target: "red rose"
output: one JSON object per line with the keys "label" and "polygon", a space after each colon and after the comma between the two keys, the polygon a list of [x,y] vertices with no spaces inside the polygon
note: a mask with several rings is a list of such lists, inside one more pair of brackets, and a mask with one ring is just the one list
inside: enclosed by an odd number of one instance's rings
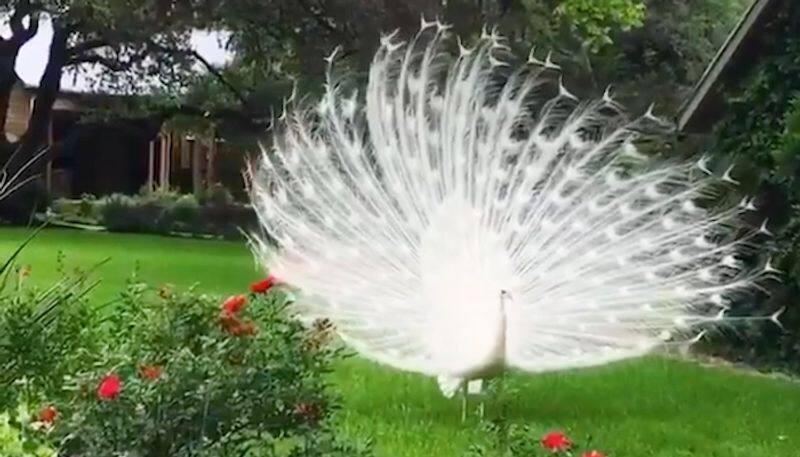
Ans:
{"label": "red rose", "polygon": [[139,370],[139,374],[141,378],[146,380],[153,381],[157,380],[162,374],[162,370],[159,366],[155,365],[142,365]]}
{"label": "red rose", "polygon": [[605,457],[605,455],[600,452],[596,450],[594,450],[587,452],[583,453],[581,457]]}
{"label": "red rose", "polygon": [[220,317],[220,324],[223,330],[234,336],[253,335],[257,334],[257,329],[252,322],[244,322],[237,318],[236,316],[224,314]]}
{"label": "red rose", "polygon": [[251,336],[256,334],[257,330],[255,326],[252,322],[245,322],[241,324],[237,329],[237,333],[233,333],[236,335],[249,335]]}
{"label": "red rose", "polygon": [[117,397],[121,390],[121,380],[115,373],[104,377],[98,386],[97,391],[98,397],[102,400],[111,400]]}
{"label": "red rose", "polygon": [[255,335],[257,331],[255,325],[251,322],[241,322],[235,325],[234,325],[227,329],[232,335],[237,336],[250,336]]}
{"label": "red rose", "polygon": [[293,414],[305,421],[313,423],[319,420],[319,413],[318,409],[315,404],[309,403],[300,403],[294,406]]}
{"label": "red rose", "polygon": [[247,299],[244,295],[236,295],[228,298],[222,302],[221,306],[221,310],[223,314],[232,315],[236,314],[243,309],[246,303]]}
{"label": "red rose", "polygon": [[236,316],[227,314],[223,312],[221,316],[219,321],[222,328],[231,334],[233,329],[238,327],[241,323],[239,319]]}
{"label": "red rose", "polygon": [[560,432],[550,432],[542,437],[541,441],[541,445],[546,449],[552,452],[561,452],[569,450],[571,448],[572,444],[571,440],[562,433]]}
{"label": "red rose", "polygon": [[271,275],[265,279],[255,282],[250,285],[250,291],[255,294],[261,294],[265,293],[274,286],[277,282],[274,277]]}
{"label": "red rose", "polygon": [[52,406],[47,406],[40,411],[38,415],[38,420],[43,423],[48,424],[52,424],[55,420],[57,416],[57,410]]}

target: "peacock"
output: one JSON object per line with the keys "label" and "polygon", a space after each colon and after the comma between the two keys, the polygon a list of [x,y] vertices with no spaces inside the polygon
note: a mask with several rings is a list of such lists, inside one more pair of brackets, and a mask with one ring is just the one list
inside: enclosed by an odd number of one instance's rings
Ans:
{"label": "peacock", "polygon": [[353,79],[333,72],[336,50],[328,59],[327,82],[318,103],[300,103],[295,93],[275,122],[271,144],[248,172],[252,202],[266,234],[253,236],[254,251],[267,270],[301,292],[291,307],[303,320],[330,319],[344,342],[363,356],[389,366],[435,377],[445,396],[479,391],[483,380],[510,369],[533,373],[593,366],[645,355],[658,348],[688,345],[701,339],[706,329],[735,319],[725,315],[732,301],[749,296],[763,279],[778,273],[769,261],[761,267],[747,267],[741,256],[753,252],[754,238],[769,232],[767,223],[744,229],[742,214],[755,209],[752,199],[710,210],[727,183],[736,183],[731,171],[712,173],[706,157],[695,162],[657,159],[647,151],[648,139],[668,126],[650,110],[637,117],[628,116],[609,89],[595,101],[581,101],[565,87],[556,62],[533,51],[526,59],[515,58],[503,36],[487,29],[471,47],[450,33],[448,24],[423,19],[421,29],[405,43],[394,33],[383,36],[369,69],[365,91]]}

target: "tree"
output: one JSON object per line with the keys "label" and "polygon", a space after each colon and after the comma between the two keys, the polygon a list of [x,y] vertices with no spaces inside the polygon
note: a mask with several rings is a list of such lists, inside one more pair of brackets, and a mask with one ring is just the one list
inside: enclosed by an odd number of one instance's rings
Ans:
{"label": "tree", "polygon": [[[13,0],[4,2],[2,11],[21,24],[27,19],[27,27],[17,26],[19,38],[14,43],[33,36],[41,20],[50,20],[53,31],[48,60],[38,86],[27,130],[18,143],[5,148],[6,157],[16,150],[15,160],[23,161],[30,157],[46,143],[52,108],[60,90],[62,76],[68,71],[83,72],[90,68],[99,66],[104,70],[97,78],[97,83],[117,92],[133,91],[157,82],[175,85],[186,79],[183,73],[189,72],[199,57],[189,48],[189,39],[192,29],[203,25],[213,14],[212,2],[187,0],[170,2],[121,0]],[[0,101],[9,99],[10,85],[0,87]],[[12,69],[17,54],[9,53],[3,67]]]}
{"label": "tree", "polygon": [[[516,52],[524,54],[533,46],[554,51],[554,57],[571,77],[571,87],[581,96],[597,95],[611,82],[634,108],[664,99],[669,107],[677,106],[679,97],[694,80],[741,9],[745,0],[599,0],[411,0],[404,2],[378,0],[177,0],[168,2],[152,0],[4,0],[0,10],[10,18],[15,32],[9,40],[11,52],[1,53],[3,68],[12,69],[16,46],[32,36],[41,17],[52,22],[54,31],[49,61],[39,86],[29,129],[17,146],[23,151],[19,158],[28,157],[45,142],[53,102],[59,92],[61,76],[68,71],[84,72],[88,64],[106,69],[98,82],[118,92],[142,89],[142,81],[161,83],[156,103],[144,103],[146,109],[164,118],[183,113],[252,133],[261,132],[294,83],[307,92],[318,86],[325,67],[323,58],[340,45],[339,66],[364,74],[382,31],[398,29],[405,38],[417,31],[421,15],[440,18],[452,24],[455,32],[468,40],[478,34],[484,24],[498,26]],[[215,68],[189,48],[188,39],[192,28],[212,28],[225,31],[224,44],[236,57],[228,68]],[[11,85],[0,86],[0,103],[6,99]],[[198,64],[208,71],[202,76],[191,70]],[[662,87],[661,96],[653,97],[653,87]]]}
{"label": "tree", "polygon": [[[9,2],[0,3],[0,14],[8,17],[11,35],[7,38],[0,37],[0,125],[5,126],[11,90],[16,80],[15,65],[17,57],[22,46],[26,43],[38,32],[39,18],[39,12],[34,10],[29,1],[20,1],[16,8],[10,9]],[[0,138],[0,144],[4,144],[7,140],[4,134]]]}

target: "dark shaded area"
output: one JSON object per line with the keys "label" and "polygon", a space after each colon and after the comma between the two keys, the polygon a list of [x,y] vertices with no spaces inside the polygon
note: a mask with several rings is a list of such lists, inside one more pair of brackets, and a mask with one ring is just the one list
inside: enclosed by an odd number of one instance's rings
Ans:
{"label": "dark shaded area", "polygon": [[[54,160],[54,169],[67,174],[68,188],[63,196],[78,197],[84,194],[103,195],[117,192],[128,194],[136,193],[147,182],[148,144],[156,135],[160,126],[152,121],[140,120],[120,120],[105,122],[96,122],[77,125],[74,131],[61,141],[58,152]],[[56,194],[62,194],[54,188]]]}
{"label": "dark shaded area", "polygon": [[[787,20],[795,25],[791,29],[797,33],[800,19],[786,12],[794,7],[795,0],[755,0],[753,5],[739,26],[733,33],[742,37],[738,46],[733,47],[734,43],[726,42],[696,87],[695,92],[688,102],[686,108],[693,99],[697,98],[697,107],[689,113],[683,129],[686,133],[709,133],[709,129],[725,115],[727,107],[726,99],[730,91],[735,89],[751,72],[762,59],[770,53],[776,39],[776,32],[780,34]],[[715,83],[706,94],[698,94],[698,90],[714,71],[719,72]],[[750,27],[746,29],[748,15],[754,19]],[[726,46],[730,56],[726,59]],[[762,3],[763,9],[758,8]]]}
{"label": "dark shaded area", "polygon": [[[757,272],[770,258],[770,265],[781,271],[776,279],[758,281],[763,289],[735,298],[732,314],[747,316],[768,316],[783,309],[781,317],[782,328],[766,319],[723,329],[723,335],[706,343],[706,350],[732,360],[742,361],[755,366],[800,372],[800,310],[796,298],[800,293],[800,146],[797,141],[800,136],[800,34],[800,3],[788,0],[773,0],[770,4],[775,10],[766,17],[766,22],[754,28],[752,38],[745,41],[723,73],[728,78],[712,88],[714,94],[724,94],[724,111],[700,111],[707,119],[697,118],[697,122],[705,122],[716,132],[710,140],[712,169],[720,173],[732,165],[734,178],[739,184],[732,189],[733,198],[754,198],[756,210],[746,214],[745,221],[754,230],[764,223],[775,236],[759,236],[752,251],[741,256]],[[711,110],[713,96],[701,104],[705,110]],[[722,121],[715,124],[710,121],[718,114]]]}
{"label": "dark shaded area", "polygon": [[[52,177],[52,197],[77,198],[84,194],[104,195],[116,192],[130,194],[137,192],[147,181],[148,142],[154,138],[160,129],[161,121],[152,119],[124,119],[81,123],[77,113],[65,111],[55,111],[53,120]],[[44,211],[51,200],[46,188],[44,165],[37,168],[41,176],[23,187],[0,203],[0,219],[15,224],[26,224],[32,221],[32,213]]]}

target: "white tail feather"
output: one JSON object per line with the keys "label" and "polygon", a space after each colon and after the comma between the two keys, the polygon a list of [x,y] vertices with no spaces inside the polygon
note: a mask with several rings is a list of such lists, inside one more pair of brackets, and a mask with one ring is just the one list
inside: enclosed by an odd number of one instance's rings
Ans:
{"label": "white tail feather", "polygon": [[[295,109],[276,125],[273,144],[252,174],[252,199],[264,227],[281,247],[273,254],[261,242],[260,256],[273,273],[320,300],[298,301],[299,312],[331,318],[348,343],[369,358],[400,368],[438,376],[443,392],[450,394],[467,379],[480,377],[497,366],[542,371],[594,365],[639,356],[665,344],[689,344],[698,338],[700,327],[719,323],[731,299],[748,291],[764,271],[746,272],[734,254],[756,234],[734,239],[729,235],[740,213],[752,204],[712,213],[696,200],[709,196],[718,182],[702,159],[698,164],[653,165],[634,146],[652,124],[659,124],[651,108],[640,118],[628,119],[607,92],[602,100],[581,103],[548,71],[557,68],[549,56],[542,62],[532,54],[517,68],[496,33],[487,34],[471,49],[459,42],[458,56],[446,52],[444,28],[423,22],[423,30],[407,44],[396,43],[392,34],[384,37],[369,71],[369,81],[363,101],[331,76],[317,110]],[[499,291],[509,291],[515,299],[503,306]],[[720,180],[735,183],[728,168]]]}

